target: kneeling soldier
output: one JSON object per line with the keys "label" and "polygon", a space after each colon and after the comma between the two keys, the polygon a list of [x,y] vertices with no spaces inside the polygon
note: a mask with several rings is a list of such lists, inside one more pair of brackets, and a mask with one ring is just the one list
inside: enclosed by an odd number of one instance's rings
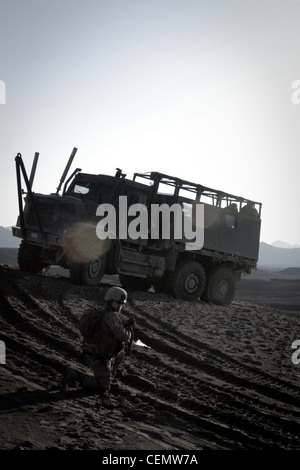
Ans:
{"label": "kneeling soldier", "polygon": [[86,375],[69,367],[66,369],[63,381],[63,388],[75,381],[78,381],[82,387],[95,391],[104,392],[109,391],[112,375],[121,362],[125,354],[125,344],[132,340],[134,322],[133,318],[123,322],[118,315],[121,311],[123,306],[127,300],[127,294],[125,290],[119,287],[111,287],[107,292],[105,298],[106,303],[101,309],[95,309],[85,312],[80,322],[80,330],[84,338],[83,349],[83,357],[85,361],[93,370],[94,376]]}

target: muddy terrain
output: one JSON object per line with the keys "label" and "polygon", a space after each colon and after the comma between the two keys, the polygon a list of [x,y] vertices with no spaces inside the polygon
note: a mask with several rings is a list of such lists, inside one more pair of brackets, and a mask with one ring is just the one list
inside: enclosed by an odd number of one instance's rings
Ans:
{"label": "muddy terrain", "polygon": [[[66,365],[82,366],[80,362],[81,340],[78,330],[78,319],[88,306],[102,304],[108,285],[91,288],[72,285],[67,277],[55,274],[37,275],[21,272],[17,268],[1,265],[0,270],[0,339],[5,345],[5,364],[0,364],[0,450],[53,450],[188,450],[194,452],[201,450],[298,450],[300,439],[300,364],[292,363],[292,343],[300,337],[300,315],[295,308],[288,310],[255,302],[255,295],[244,300],[240,290],[231,306],[221,307],[201,302],[180,301],[166,295],[150,292],[130,292],[123,318],[134,314],[136,321],[135,339],[131,355],[126,357],[113,383],[110,393],[106,395],[91,394],[78,388],[61,389],[61,378]],[[294,284],[295,292],[299,292],[299,285]]]}

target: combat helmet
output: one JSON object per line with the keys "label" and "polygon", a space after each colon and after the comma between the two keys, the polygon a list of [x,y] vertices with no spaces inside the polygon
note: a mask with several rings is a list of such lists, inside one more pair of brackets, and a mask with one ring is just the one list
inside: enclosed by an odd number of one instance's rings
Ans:
{"label": "combat helmet", "polygon": [[126,303],[127,299],[127,292],[123,289],[120,287],[114,286],[110,288],[109,288],[105,296],[105,300],[107,301],[114,300],[118,302],[121,302]]}

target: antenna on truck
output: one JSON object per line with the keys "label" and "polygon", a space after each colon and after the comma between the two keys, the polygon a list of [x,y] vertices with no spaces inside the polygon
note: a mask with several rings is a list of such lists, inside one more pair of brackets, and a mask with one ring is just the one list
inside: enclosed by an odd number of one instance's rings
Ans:
{"label": "antenna on truck", "polygon": [[39,156],[39,154],[40,153],[36,152],[34,158],[31,170],[30,179],[29,177],[29,182],[31,189],[32,189],[34,177],[35,175],[37,164]]}
{"label": "antenna on truck", "polygon": [[74,147],[72,152],[70,156],[67,164],[60,180],[60,182],[56,192],[56,194],[58,194],[64,181],[66,177],[73,160],[77,151],[77,148]]}

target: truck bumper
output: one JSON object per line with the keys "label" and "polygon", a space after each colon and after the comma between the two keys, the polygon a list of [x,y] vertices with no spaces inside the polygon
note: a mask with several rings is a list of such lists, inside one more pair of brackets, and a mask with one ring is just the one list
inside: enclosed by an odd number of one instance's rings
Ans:
{"label": "truck bumper", "polygon": [[14,226],[12,229],[12,236],[23,239],[30,243],[35,244],[40,246],[44,246],[61,247],[62,241],[60,236],[51,234],[46,234],[42,236],[41,233],[35,230],[25,229],[25,233],[18,227]]}

